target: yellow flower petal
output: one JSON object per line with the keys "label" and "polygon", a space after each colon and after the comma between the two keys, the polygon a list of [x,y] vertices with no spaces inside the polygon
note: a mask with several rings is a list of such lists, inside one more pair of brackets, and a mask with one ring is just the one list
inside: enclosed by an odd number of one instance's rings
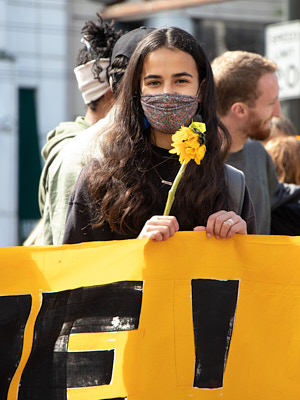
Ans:
{"label": "yellow flower petal", "polygon": [[192,122],[192,124],[190,126],[191,129],[195,128],[196,129],[203,133],[206,132],[206,127],[205,123],[199,122]]}
{"label": "yellow flower petal", "polygon": [[[172,141],[173,139],[172,147],[175,147],[169,151],[171,154],[175,154],[179,155],[179,161],[182,165],[183,161],[186,163],[193,159],[199,165],[204,156],[206,148],[205,145],[200,145],[199,140],[199,134],[194,132],[190,127],[180,127],[182,128],[172,135]],[[192,125],[201,132],[205,132],[206,128],[204,123],[192,123],[191,127]]]}

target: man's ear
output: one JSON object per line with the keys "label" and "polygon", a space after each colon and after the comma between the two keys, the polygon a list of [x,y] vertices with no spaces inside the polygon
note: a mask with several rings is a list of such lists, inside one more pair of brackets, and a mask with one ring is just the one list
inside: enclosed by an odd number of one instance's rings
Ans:
{"label": "man's ear", "polygon": [[231,107],[231,111],[237,118],[241,118],[241,119],[246,117],[247,116],[248,116],[249,111],[248,107],[245,103],[241,102],[235,102]]}
{"label": "man's ear", "polygon": [[113,81],[112,77],[109,77],[109,84],[112,91],[113,85]]}
{"label": "man's ear", "polygon": [[112,95],[112,90],[110,86],[106,91],[104,95],[108,100]]}

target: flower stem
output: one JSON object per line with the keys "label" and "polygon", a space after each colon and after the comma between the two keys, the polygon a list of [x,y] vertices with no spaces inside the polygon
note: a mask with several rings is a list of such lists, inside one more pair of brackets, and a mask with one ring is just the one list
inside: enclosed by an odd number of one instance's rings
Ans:
{"label": "flower stem", "polygon": [[184,160],[177,174],[170,190],[169,191],[167,200],[165,208],[163,215],[167,216],[169,214],[175,198],[175,193],[177,189],[177,187],[183,175],[187,164],[186,164]]}

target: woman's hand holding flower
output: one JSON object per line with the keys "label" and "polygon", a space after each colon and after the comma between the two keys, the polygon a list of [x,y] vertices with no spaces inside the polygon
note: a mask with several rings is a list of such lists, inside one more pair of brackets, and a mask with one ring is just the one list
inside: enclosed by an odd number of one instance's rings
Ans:
{"label": "woman's hand holding flower", "polygon": [[138,237],[138,239],[148,238],[157,241],[164,241],[168,239],[176,233],[179,229],[179,225],[176,217],[172,216],[153,216],[146,222],[143,228]]}
{"label": "woman's hand holding flower", "polygon": [[247,234],[247,227],[246,223],[240,216],[236,214],[232,211],[226,212],[228,211],[221,210],[209,216],[206,227],[202,226],[198,226],[194,228],[194,231],[206,231],[207,237],[210,238],[213,234],[217,239],[221,238],[224,239],[228,238],[232,238],[236,234]]}
{"label": "woman's hand holding flower", "polygon": [[[172,146],[175,147],[168,152],[179,155],[179,159],[181,167],[177,175],[169,192],[164,214],[163,216],[154,216],[147,221],[138,237],[139,238],[149,238],[158,241],[162,241],[166,240],[175,234],[179,229],[178,220],[173,216],[168,216],[174,200],[177,187],[184,173],[187,163],[193,160],[199,166],[206,153],[205,138],[206,127],[204,123],[194,122],[188,127],[183,127],[172,136],[173,141]],[[208,218],[206,226],[196,226],[193,231],[205,231],[208,238],[214,235],[217,239],[222,238],[222,239],[231,238],[236,234],[247,234],[247,226],[245,221],[238,215],[232,211],[226,211],[222,210],[212,214]]]}

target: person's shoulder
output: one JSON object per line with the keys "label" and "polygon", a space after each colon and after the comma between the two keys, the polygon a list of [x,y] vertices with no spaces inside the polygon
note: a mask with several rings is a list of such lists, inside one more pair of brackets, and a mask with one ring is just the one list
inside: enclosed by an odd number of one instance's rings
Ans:
{"label": "person's shoulder", "polygon": [[85,122],[83,117],[77,117],[75,121],[62,122],[54,129],[47,134],[47,141],[42,150],[42,155],[45,160],[50,156],[50,153],[56,155],[56,153],[60,152],[64,145],[68,143],[69,139],[72,139],[82,131],[90,126],[90,125]]}
{"label": "person's shoulder", "polygon": [[99,120],[95,123],[87,128],[78,133],[70,145],[72,145],[75,147],[84,145],[84,144],[89,142],[89,141],[94,139],[103,132],[104,128],[110,123],[111,119],[111,115],[109,112],[108,115],[105,117]]}
{"label": "person's shoulder", "polygon": [[50,141],[54,139],[54,138],[63,134],[67,134],[71,132],[76,132],[80,131],[89,127],[89,124],[85,121],[84,117],[79,116],[73,121],[67,121],[61,122],[53,129],[47,134],[47,141]]}
{"label": "person's shoulder", "polygon": [[244,151],[250,151],[254,153],[265,154],[267,154],[267,152],[261,142],[257,140],[248,139],[244,146]]}
{"label": "person's shoulder", "polygon": [[92,153],[92,150],[96,152],[96,148],[97,130],[93,129],[94,125],[89,128],[79,133],[71,140],[67,143],[61,151],[58,157],[61,163],[69,166],[69,163],[74,163],[74,165],[78,164],[82,166],[82,165],[86,164],[87,161],[90,157],[90,153]]}
{"label": "person's shoulder", "polygon": [[101,140],[102,136],[104,137],[105,134],[112,121],[112,116],[109,112],[107,116],[99,120],[88,128],[84,130],[79,133],[67,144],[62,153],[62,157],[70,158],[77,157],[75,158],[81,157],[85,165],[90,158],[98,157],[99,147]]}
{"label": "person's shoulder", "polygon": [[245,178],[244,173],[240,170],[227,164],[223,164],[225,165],[225,169],[228,189],[229,189],[230,197],[233,203],[233,211],[240,215],[242,210],[244,200],[246,183],[245,182]]}
{"label": "person's shoulder", "polygon": [[242,182],[245,181],[244,173],[240,170],[230,165],[226,164],[224,164],[227,177],[228,180],[238,180]]}
{"label": "person's shoulder", "polygon": [[100,120],[88,128],[77,133],[72,139],[68,141],[57,155],[53,169],[60,169],[60,174],[64,174],[71,177],[78,174],[82,167],[88,163],[93,158],[97,158],[101,156],[100,150],[98,144],[105,127],[110,120],[109,115]]}
{"label": "person's shoulder", "polygon": [[243,154],[244,158],[248,161],[248,167],[258,168],[258,166],[268,165],[272,163],[272,160],[269,154],[261,142],[257,140],[254,140],[248,139],[244,146],[243,150]]}
{"label": "person's shoulder", "polygon": [[90,200],[90,193],[88,187],[89,178],[92,166],[95,161],[93,160],[92,159],[89,163],[82,167],[81,171],[78,174],[77,180],[74,184],[72,194],[72,201],[78,203],[84,203],[88,204]]}

